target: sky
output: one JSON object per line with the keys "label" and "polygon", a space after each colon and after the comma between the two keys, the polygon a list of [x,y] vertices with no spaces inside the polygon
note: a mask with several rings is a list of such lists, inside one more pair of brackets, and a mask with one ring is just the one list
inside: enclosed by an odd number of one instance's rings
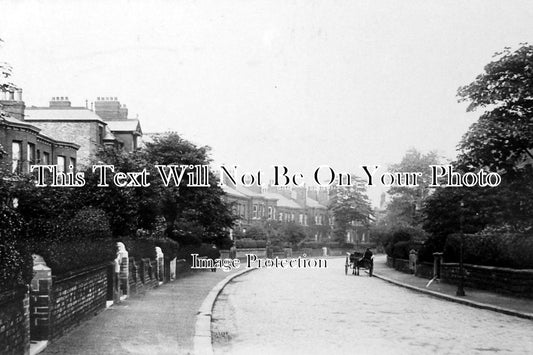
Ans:
{"label": "sky", "polygon": [[[455,159],[457,142],[481,113],[466,113],[466,103],[458,103],[457,88],[472,82],[497,51],[529,41],[533,35],[533,3],[528,1],[400,1],[316,0],[112,1],[0,1],[0,37],[4,42],[0,48],[0,61],[6,61],[13,66],[13,81],[22,88],[25,105],[47,106],[51,96],[68,96],[74,105],[83,106],[101,96],[116,97],[129,108],[130,118],[140,117],[143,132],[176,131],[196,144],[210,146],[215,164],[238,165],[241,172],[261,170],[269,174],[272,165],[284,165],[292,172],[302,172],[308,180],[319,165],[329,165],[337,172],[349,172],[361,175],[360,165],[379,165],[386,171],[387,165],[399,162],[407,150],[413,147],[425,152],[435,149],[445,159]],[[374,200],[380,191],[368,191]]]}

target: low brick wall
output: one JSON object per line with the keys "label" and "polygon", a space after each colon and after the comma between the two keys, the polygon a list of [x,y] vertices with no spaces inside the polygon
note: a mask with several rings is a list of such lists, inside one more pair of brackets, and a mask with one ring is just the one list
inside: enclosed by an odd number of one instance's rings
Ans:
{"label": "low brick wall", "polygon": [[[465,286],[478,289],[482,289],[509,295],[528,298],[533,298],[533,269],[524,270],[467,264],[464,264],[465,276]],[[448,283],[458,284],[461,278],[460,267],[458,263],[441,263],[441,280]],[[409,268],[409,261],[405,259],[398,259],[387,256],[387,265],[399,271],[407,273],[413,273]],[[417,264],[416,276],[431,279],[433,276],[433,264],[425,262]]]}
{"label": "low brick wall", "polygon": [[50,339],[57,338],[85,318],[93,315],[97,312],[105,309],[107,297],[107,271],[108,265],[102,265],[97,267],[82,269],[70,275],[55,279],[54,277],[51,292],[51,307],[50,311],[51,318]]}
{"label": "low brick wall", "polygon": [[7,291],[0,293],[0,354],[29,354],[30,336],[29,307],[29,296],[25,287],[19,289]]}
{"label": "low brick wall", "polygon": [[187,272],[190,271],[190,267],[187,263],[185,259],[180,259],[176,261],[176,278],[178,278],[182,276]]}
{"label": "low brick wall", "polygon": [[402,272],[407,273],[413,273],[413,272],[409,267],[409,260],[405,259],[392,258],[392,257],[387,256],[387,265],[390,267]]}
{"label": "low brick wall", "polygon": [[[529,269],[525,270],[464,264],[465,276],[465,286],[479,289],[483,289],[511,295],[529,298],[533,298],[533,270]],[[457,284],[461,277],[459,263],[443,263],[441,267],[441,279],[450,283]]]}
{"label": "low brick wall", "polygon": [[417,276],[428,279],[428,280],[433,278],[433,264],[431,263],[424,262],[422,263],[418,263],[416,269],[416,276]]}

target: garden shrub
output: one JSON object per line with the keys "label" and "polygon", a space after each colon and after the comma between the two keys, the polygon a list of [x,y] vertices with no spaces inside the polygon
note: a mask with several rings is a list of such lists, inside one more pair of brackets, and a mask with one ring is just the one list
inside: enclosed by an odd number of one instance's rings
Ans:
{"label": "garden shrub", "polygon": [[20,285],[28,284],[31,279],[32,273],[32,258],[26,247],[25,242],[22,237],[22,221],[16,212],[11,209],[4,206],[0,208],[0,291],[8,290]]}
{"label": "garden shrub", "polygon": [[235,244],[236,248],[241,249],[252,248],[256,248],[257,246],[257,241],[250,238],[243,238],[235,241]]}
{"label": "garden shrub", "polygon": [[145,258],[154,259],[156,258],[156,254],[155,245],[154,241],[147,238],[135,238],[126,237],[122,238],[118,238],[117,241],[123,242],[128,252],[129,257],[138,260]]}
{"label": "garden shrub", "polygon": [[400,226],[390,232],[391,236],[386,239],[390,241],[385,245],[385,251],[389,257],[394,257],[399,258],[399,256],[394,256],[394,254],[399,255],[404,255],[400,258],[408,258],[409,254],[409,250],[414,249],[418,250],[422,244],[427,238],[426,233],[422,230],[420,228],[408,226]]}
{"label": "garden shrub", "polygon": [[235,244],[236,248],[243,249],[266,248],[266,240],[256,240],[248,238],[244,238],[236,241],[235,240]]}
{"label": "garden shrub", "polygon": [[41,219],[33,218],[28,225],[29,241],[28,246],[32,253],[40,255],[52,270],[53,275],[57,276],[79,269],[112,261],[116,256],[116,242],[112,240],[108,217],[102,210],[91,208],[82,208],[70,219],[63,217]]}
{"label": "garden shrub", "polygon": [[[518,268],[524,268],[533,269],[533,237],[532,235],[509,233],[481,233],[470,235],[464,235],[463,254],[463,262],[472,264],[492,266]],[[444,252],[444,257],[446,262],[458,262],[460,254],[460,246],[461,238],[460,234],[449,235],[445,242]]]}
{"label": "garden shrub", "polygon": [[408,259],[409,257],[409,252],[412,248],[411,242],[409,241],[399,241],[392,246],[392,250],[391,251],[392,257],[402,259]]}
{"label": "garden shrub", "polygon": [[198,254],[199,257],[205,256],[209,258],[215,259],[220,257],[220,252],[217,248],[213,248],[213,245],[209,244],[201,244],[200,246],[190,245],[182,246],[178,252],[177,259],[185,259],[188,264],[192,264],[192,254]]}

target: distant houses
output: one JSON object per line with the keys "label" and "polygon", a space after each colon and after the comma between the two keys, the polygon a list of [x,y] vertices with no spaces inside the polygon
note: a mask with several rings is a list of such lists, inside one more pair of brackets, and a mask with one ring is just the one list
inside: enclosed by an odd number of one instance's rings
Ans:
{"label": "distant houses", "polygon": [[243,231],[252,226],[260,226],[269,221],[276,221],[282,223],[293,223],[301,226],[305,230],[308,237],[306,241],[314,241],[318,242],[331,240],[333,236],[333,217],[329,211],[327,205],[329,201],[327,189],[310,189],[303,187],[289,189],[270,186],[266,187],[254,186],[246,187],[235,185],[225,181],[223,188],[226,194],[227,201],[232,204],[233,212],[238,218],[236,229]]}
{"label": "distant houses", "polygon": [[[140,120],[129,118],[127,107],[120,103],[116,97],[98,97],[93,103],[86,101],[84,106],[73,106],[68,97],[52,97],[46,107],[27,106],[22,99],[22,90],[11,92],[0,92],[0,155],[5,169],[13,173],[30,173],[30,165],[57,165],[59,171],[67,171],[71,165],[75,169],[83,169],[96,160],[98,150],[105,146],[113,146],[130,153],[141,147],[143,135]],[[277,221],[281,223],[293,223],[301,226],[305,229],[308,241],[327,241],[332,239],[334,219],[328,208],[329,201],[328,190],[323,188],[314,189],[301,187],[291,189],[272,187],[244,187],[227,184],[224,189],[226,200],[232,204],[233,213],[238,217],[236,228],[244,231],[251,226],[263,224],[268,221]],[[365,239],[365,233],[349,232],[346,238],[347,243]]]}

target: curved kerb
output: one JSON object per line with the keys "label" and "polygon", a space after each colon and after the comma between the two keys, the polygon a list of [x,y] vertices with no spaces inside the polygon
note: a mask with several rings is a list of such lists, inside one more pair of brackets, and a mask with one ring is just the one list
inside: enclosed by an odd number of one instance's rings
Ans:
{"label": "curved kerb", "polygon": [[533,320],[533,313],[527,313],[509,309],[502,307],[483,303],[465,299],[445,294],[430,290],[425,289],[410,285],[394,280],[388,278],[380,275],[374,272],[373,276],[384,281],[394,284],[398,286],[429,295],[434,297],[461,304],[481,309],[489,310],[500,313],[518,317],[526,319]]}
{"label": "curved kerb", "polygon": [[193,340],[194,354],[199,355],[212,355],[213,353],[211,331],[212,310],[215,302],[218,296],[223,289],[230,281],[239,276],[256,269],[257,268],[248,268],[228,276],[221,281],[214,287],[211,290],[204,300],[197,313],[195,327],[195,334]]}

